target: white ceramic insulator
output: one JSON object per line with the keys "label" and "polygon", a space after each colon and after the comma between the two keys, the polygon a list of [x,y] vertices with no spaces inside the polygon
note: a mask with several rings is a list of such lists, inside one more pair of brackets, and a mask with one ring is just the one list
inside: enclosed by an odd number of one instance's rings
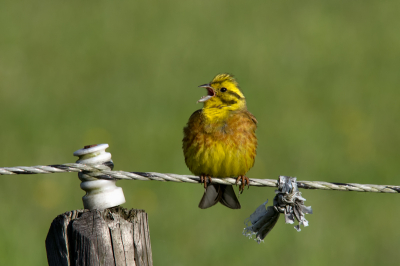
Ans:
{"label": "white ceramic insulator", "polygon": [[[125,199],[122,188],[116,186],[116,180],[102,180],[93,178],[82,173],[77,173],[82,182],[80,186],[86,193],[86,195],[82,197],[84,208],[91,210],[96,209],[101,210],[117,206],[121,204],[125,203]],[[80,149],[74,152],[74,156],[79,156],[78,163],[89,165],[98,165],[111,160],[111,154],[105,151],[109,146],[108,144],[100,144],[93,147]]]}

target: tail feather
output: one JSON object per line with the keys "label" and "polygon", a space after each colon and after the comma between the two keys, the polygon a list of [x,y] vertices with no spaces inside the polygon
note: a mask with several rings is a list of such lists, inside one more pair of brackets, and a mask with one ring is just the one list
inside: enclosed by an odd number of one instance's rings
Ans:
{"label": "tail feather", "polygon": [[233,189],[233,186],[229,185],[220,185],[221,187],[221,195],[222,195],[219,201],[225,206],[232,209],[240,209],[241,207],[240,203]]}
{"label": "tail feather", "polygon": [[217,202],[220,202],[225,206],[232,209],[238,209],[242,208],[236,196],[232,186],[231,185],[211,184],[209,185],[208,185],[204,194],[199,204],[199,208],[204,209],[214,206]]}
{"label": "tail feather", "polygon": [[215,205],[218,201],[219,202],[221,195],[220,191],[221,193],[220,185],[218,184],[209,184],[206,189],[202,198],[199,204],[199,208],[204,209],[208,208]]}

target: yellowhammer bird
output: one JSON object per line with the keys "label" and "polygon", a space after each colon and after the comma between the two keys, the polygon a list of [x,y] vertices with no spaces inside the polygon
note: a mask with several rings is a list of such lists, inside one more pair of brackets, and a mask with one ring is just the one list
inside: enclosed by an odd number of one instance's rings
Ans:
{"label": "yellowhammer bird", "polygon": [[207,95],[202,97],[198,102],[204,103],[204,107],[194,112],[189,119],[187,125],[184,129],[183,148],[186,164],[192,173],[199,176],[202,183],[204,182],[205,192],[199,204],[200,208],[204,209],[212,206],[219,202],[228,207],[234,209],[242,208],[231,185],[213,184],[207,185],[208,178],[210,182],[212,177],[224,178],[229,177],[237,177],[236,184],[240,179],[242,183],[240,190],[242,192],[246,184],[249,184],[249,180],[245,175],[249,169],[253,166],[256,154],[257,140],[255,133],[257,122],[256,118],[247,110],[245,98],[233,76],[229,74],[219,74],[208,84],[198,86],[207,89]]}

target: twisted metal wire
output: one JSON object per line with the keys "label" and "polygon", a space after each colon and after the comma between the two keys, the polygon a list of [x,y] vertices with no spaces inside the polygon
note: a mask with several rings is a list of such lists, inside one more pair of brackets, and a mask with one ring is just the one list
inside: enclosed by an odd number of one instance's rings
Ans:
{"label": "twisted metal wire", "polygon": [[[67,164],[40,166],[32,166],[28,167],[24,166],[14,167],[8,167],[0,168],[0,175],[31,174],[47,174],[54,173],[77,172],[81,172],[88,176],[94,177],[99,179],[116,180],[139,180],[146,181],[150,180],[161,181],[182,182],[193,183],[200,183],[200,178],[197,176],[172,174],[168,173],[144,172],[111,171],[109,166],[107,164],[93,165],[89,166],[89,165],[74,163],[68,163]],[[349,191],[368,192],[391,193],[400,193],[400,186],[367,184],[347,183],[339,183],[319,181],[297,181],[298,188]],[[250,186],[269,187],[278,187],[278,181],[273,179],[250,179]],[[236,185],[236,178],[212,178],[212,183],[216,183],[230,185]]]}

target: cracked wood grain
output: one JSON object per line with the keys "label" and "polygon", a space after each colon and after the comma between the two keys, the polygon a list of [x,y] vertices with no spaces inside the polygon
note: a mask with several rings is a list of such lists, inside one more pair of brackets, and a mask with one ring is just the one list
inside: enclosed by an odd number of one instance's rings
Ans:
{"label": "cracked wood grain", "polygon": [[95,210],[78,210],[61,214],[53,220],[46,239],[46,246],[48,262],[50,266],[56,265],[69,266],[115,265],[116,266],[153,266],[150,238],[148,226],[147,215],[143,210],[137,210],[133,209],[129,210],[119,207],[114,207],[103,211]]}

